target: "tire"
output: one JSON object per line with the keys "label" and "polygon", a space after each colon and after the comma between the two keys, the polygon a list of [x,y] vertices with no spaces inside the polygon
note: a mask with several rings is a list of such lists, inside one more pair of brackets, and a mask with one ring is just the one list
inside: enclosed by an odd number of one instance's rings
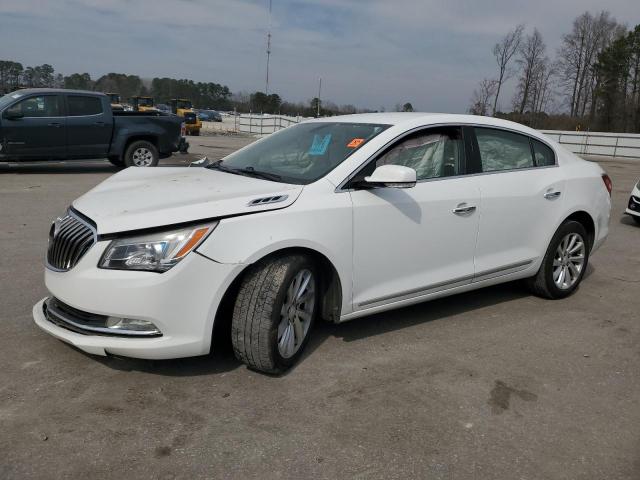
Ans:
{"label": "tire", "polygon": [[200,130],[195,130],[190,134],[193,136],[200,136]]}
{"label": "tire", "polygon": [[[259,262],[249,270],[241,283],[232,314],[231,332],[233,349],[237,358],[251,368],[265,373],[276,374],[281,373],[293,366],[300,357],[308,341],[319,309],[318,290],[320,283],[316,267],[310,259],[302,255],[290,255]],[[305,301],[289,303],[292,290],[302,294]],[[305,285],[308,289],[304,290],[306,274],[312,275]],[[300,281],[296,290],[295,281]]]}
{"label": "tire", "polygon": [[144,140],[139,140],[131,143],[126,150],[124,160],[124,164],[128,167],[150,167],[157,166],[159,159],[159,154],[157,149],[151,142]]}
{"label": "tire", "polygon": [[631,215],[631,216],[636,224],[640,226],[640,216]]}
{"label": "tire", "polygon": [[109,157],[108,159],[110,163],[117,167],[124,167],[124,162],[118,157]]}
{"label": "tire", "polygon": [[[581,282],[588,265],[590,246],[587,233],[583,225],[575,221],[567,221],[560,226],[554,235],[546,252],[539,270],[536,275],[525,282],[534,295],[549,299],[560,299],[571,295],[578,287]],[[565,249],[573,252],[564,256],[561,251],[565,246],[571,248]],[[574,246],[570,247],[572,238],[577,238]],[[583,248],[578,248],[580,241]],[[579,268],[577,266],[580,261],[582,262]],[[558,274],[563,269],[564,273]]]}

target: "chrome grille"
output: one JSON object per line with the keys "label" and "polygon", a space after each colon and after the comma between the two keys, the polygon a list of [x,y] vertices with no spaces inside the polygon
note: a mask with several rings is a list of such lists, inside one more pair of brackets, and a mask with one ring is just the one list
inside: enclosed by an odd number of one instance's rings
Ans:
{"label": "chrome grille", "polygon": [[57,218],[51,227],[47,255],[47,263],[50,269],[60,271],[67,271],[74,267],[78,262],[96,241],[96,231],[92,226],[72,213],[69,213],[64,216]]}

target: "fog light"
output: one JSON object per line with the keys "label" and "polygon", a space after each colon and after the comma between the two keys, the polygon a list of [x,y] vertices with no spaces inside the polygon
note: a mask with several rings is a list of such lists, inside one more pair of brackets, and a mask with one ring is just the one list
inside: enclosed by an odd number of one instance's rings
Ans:
{"label": "fog light", "polygon": [[112,317],[108,317],[106,323],[107,329],[126,331],[143,332],[149,334],[159,334],[161,333],[157,327],[151,322],[147,320]]}

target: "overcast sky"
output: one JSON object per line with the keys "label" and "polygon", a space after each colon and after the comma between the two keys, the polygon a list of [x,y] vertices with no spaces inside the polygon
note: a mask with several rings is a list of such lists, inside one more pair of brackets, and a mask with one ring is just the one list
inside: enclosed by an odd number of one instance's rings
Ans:
{"label": "overcast sky", "polygon": [[[554,54],[564,33],[570,30],[573,18],[584,11],[609,10],[614,17],[630,26],[640,23],[639,0],[452,0],[439,2],[424,0],[273,0],[272,29],[271,90],[292,101],[305,101],[316,95],[319,76],[323,79],[323,97],[340,104],[352,103],[359,107],[391,109],[398,102],[411,101],[415,108],[424,111],[464,112],[467,108],[471,94],[478,80],[496,75],[491,48],[503,34],[519,23],[525,23],[530,31],[535,26],[541,31],[550,55]],[[222,83],[235,92],[265,90],[265,55],[269,0],[0,0],[0,59],[16,60],[26,65],[49,63],[60,73],[88,72],[95,78],[109,72],[137,74],[144,78],[164,76]],[[509,85],[501,104],[509,106],[513,85]]]}

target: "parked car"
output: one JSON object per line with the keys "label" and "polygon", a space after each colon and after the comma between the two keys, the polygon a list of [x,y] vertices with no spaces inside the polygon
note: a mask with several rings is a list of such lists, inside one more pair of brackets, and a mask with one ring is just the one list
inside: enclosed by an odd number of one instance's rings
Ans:
{"label": "parked car", "polygon": [[44,280],[51,296],[38,302],[32,311],[36,323],[47,332],[87,352],[157,359],[207,354],[226,319],[231,321],[231,342],[238,358],[254,369],[269,373],[286,371],[300,356],[317,319],[339,322],[427,300],[522,278],[535,294],[555,300],[573,294],[583,278],[590,257],[608,237],[611,181],[597,164],[584,161],[535,130],[505,120],[465,115],[391,113],[354,115],[311,120],[277,132],[203,168],[128,169],[114,175],[78,199],[51,227]]}
{"label": "parked car", "polygon": [[216,111],[212,110],[200,110],[196,113],[200,119],[200,120],[205,121],[222,122],[222,117],[220,113]]}
{"label": "parked car", "polygon": [[167,104],[158,104],[154,107],[161,112],[166,113],[168,114],[173,113],[171,107]]}
{"label": "parked car", "polygon": [[188,145],[184,139],[184,121],[172,115],[165,115],[158,112],[141,112],[113,111],[107,95],[96,92],[56,89],[23,89],[0,98],[0,161],[47,160],[106,158],[117,166],[155,166],[160,158],[167,157],[177,151],[187,151]]}
{"label": "parked car", "polygon": [[637,224],[640,225],[640,179],[634,187],[632,191],[629,199],[628,206],[625,212],[626,214],[630,215]]}

